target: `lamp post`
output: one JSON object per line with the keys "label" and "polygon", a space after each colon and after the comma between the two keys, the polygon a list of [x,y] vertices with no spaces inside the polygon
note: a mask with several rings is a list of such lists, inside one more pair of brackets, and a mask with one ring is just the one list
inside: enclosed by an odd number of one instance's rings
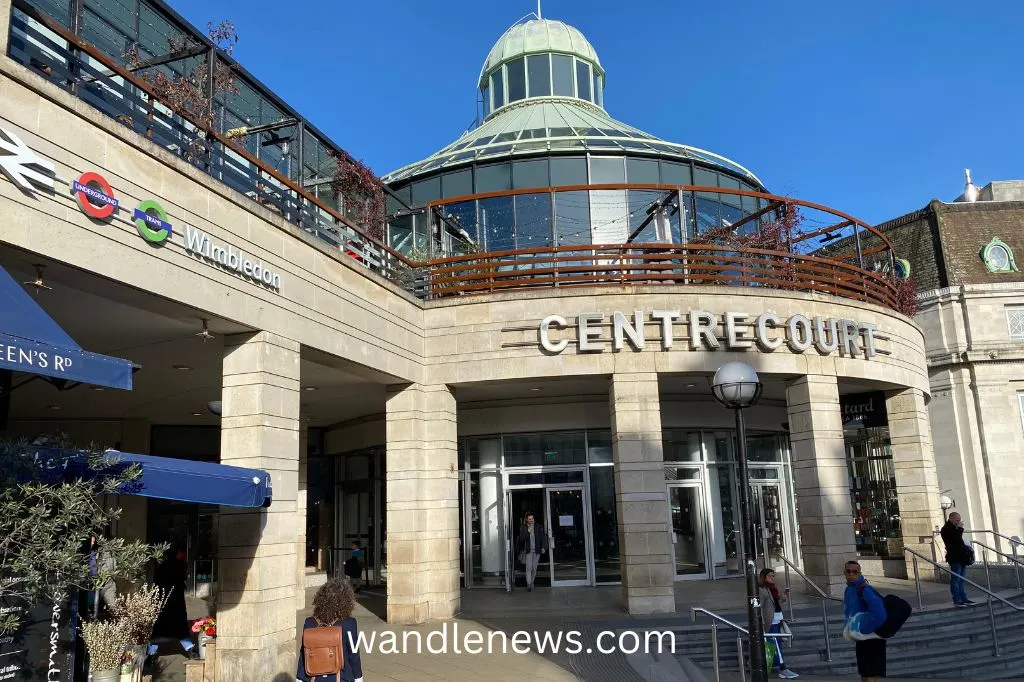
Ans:
{"label": "lamp post", "polygon": [[745,429],[743,417],[743,410],[756,404],[761,396],[763,387],[755,370],[747,364],[740,362],[730,362],[723,365],[716,371],[712,383],[712,391],[716,400],[735,413],[740,482],[740,510],[744,537],[745,571],[747,594],[748,626],[751,678],[753,682],[767,682],[768,676],[763,625],[761,619],[759,596],[757,581],[757,540],[752,518]]}
{"label": "lamp post", "polygon": [[944,521],[946,522],[948,514],[948,510],[952,508],[956,502],[946,495],[941,495],[940,500],[940,506],[943,512]]}

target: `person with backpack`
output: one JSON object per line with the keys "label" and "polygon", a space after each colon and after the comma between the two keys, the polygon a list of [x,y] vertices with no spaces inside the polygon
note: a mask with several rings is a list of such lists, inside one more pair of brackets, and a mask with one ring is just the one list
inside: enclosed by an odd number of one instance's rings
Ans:
{"label": "person with backpack", "polygon": [[848,561],[845,566],[844,573],[847,585],[844,595],[844,614],[847,622],[844,632],[844,636],[855,641],[857,668],[863,682],[873,682],[876,678],[886,676],[886,639],[877,634],[877,630],[886,622],[888,616],[883,598],[867,581],[861,573],[861,567],[858,561]]}
{"label": "person with backpack", "polygon": [[363,676],[359,652],[353,647],[358,641],[357,621],[351,616],[355,603],[354,589],[348,581],[333,577],[319,589],[314,597],[313,616],[305,619],[302,634],[302,644],[299,652],[296,676],[297,682],[363,682]]}
{"label": "person with backpack", "polygon": [[956,512],[952,512],[940,532],[946,551],[946,560],[951,571],[950,582],[950,589],[954,605],[958,607],[968,606],[975,603],[967,598],[963,578],[969,565],[973,564],[973,550],[963,540],[964,529],[961,515]]}

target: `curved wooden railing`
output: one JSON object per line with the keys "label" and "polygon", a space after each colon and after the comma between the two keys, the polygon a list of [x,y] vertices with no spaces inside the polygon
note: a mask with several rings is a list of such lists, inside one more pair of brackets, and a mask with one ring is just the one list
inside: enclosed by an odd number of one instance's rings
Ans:
{"label": "curved wooden railing", "polygon": [[605,245],[560,246],[485,253],[439,259],[422,266],[421,282],[426,298],[437,299],[460,295],[490,293],[538,288],[574,286],[668,284],[760,287],[779,290],[826,294],[897,308],[896,287],[886,278],[852,264],[820,257],[760,249],[745,249],[709,244]]}

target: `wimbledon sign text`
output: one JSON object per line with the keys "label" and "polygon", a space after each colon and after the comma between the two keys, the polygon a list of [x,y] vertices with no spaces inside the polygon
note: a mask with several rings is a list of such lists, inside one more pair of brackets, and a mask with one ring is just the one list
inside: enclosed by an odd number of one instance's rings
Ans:
{"label": "wimbledon sign text", "polygon": [[[693,310],[685,314],[679,311],[653,310],[646,316],[638,309],[630,317],[616,310],[611,316],[611,348],[617,351],[623,349],[627,342],[633,350],[643,350],[648,340],[648,324],[656,328],[655,334],[662,350],[669,350],[674,346],[676,325],[685,327],[690,350],[741,350],[754,348],[768,353],[785,345],[793,352],[802,353],[813,347],[824,356],[837,352],[849,357],[873,358],[878,352],[875,346],[877,325],[857,322],[853,320],[794,315],[784,319],[771,312],[754,316],[741,312],[727,312],[720,316],[707,311]],[[579,352],[599,352],[607,348],[608,338],[602,338],[602,330],[609,325],[604,314],[598,313],[582,313],[573,325],[560,315],[548,315],[539,324],[540,347],[551,353],[560,353],[568,347],[571,340],[561,333],[556,341],[552,332],[575,326],[575,341]]]}

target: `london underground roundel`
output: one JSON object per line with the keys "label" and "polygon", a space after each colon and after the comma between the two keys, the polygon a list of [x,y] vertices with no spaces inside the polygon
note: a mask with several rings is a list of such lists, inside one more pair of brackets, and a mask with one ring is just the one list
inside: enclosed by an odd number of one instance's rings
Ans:
{"label": "london underground roundel", "polygon": [[88,172],[81,175],[77,180],[72,183],[72,189],[81,208],[87,215],[100,220],[109,219],[119,207],[119,203],[114,197],[112,187],[100,174],[92,172]]}
{"label": "london underground roundel", "polygon": [[141,236],[149,242],[155,244],[163,244],[169,237],[173,227],[167,222],[168,216],[162,207],[154,200],[150,199],[140,203],[134,212],[133,217],[136,226]]}

